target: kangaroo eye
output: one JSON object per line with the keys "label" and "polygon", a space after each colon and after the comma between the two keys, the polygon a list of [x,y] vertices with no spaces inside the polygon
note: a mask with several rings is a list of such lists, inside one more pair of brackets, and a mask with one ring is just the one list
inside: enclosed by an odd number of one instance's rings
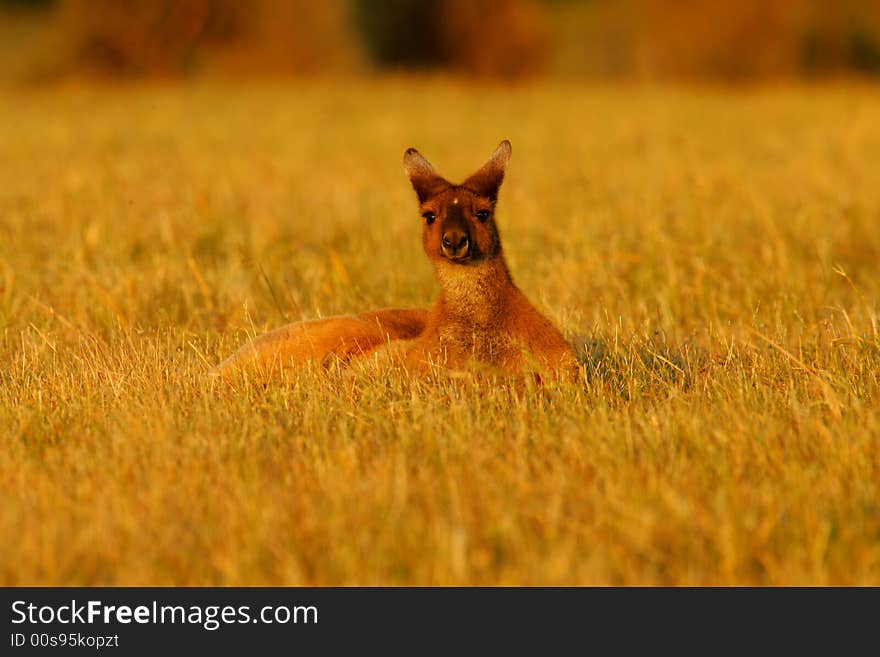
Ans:
{"label": "kangaroo eye", "polygon": [[482,222],[483,222],[487,221],[490,215],[490,211],[488,210],[478,210],[476,213],[477,218]]}
{"label": "kangaroo eye", "polygon": [[422,215],[428,225],[430,225],[434,222],[436,217],[435,217],[434,213],[430,212],[426,212],[422,214]]}

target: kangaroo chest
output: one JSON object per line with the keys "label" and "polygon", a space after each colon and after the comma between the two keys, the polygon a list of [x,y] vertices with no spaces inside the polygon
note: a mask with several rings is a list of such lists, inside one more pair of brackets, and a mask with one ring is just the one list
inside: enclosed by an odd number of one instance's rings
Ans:
{"label": "kangaroo chest", "polygon": [[434,325],[442,356],[463,365],[467,360],[499,365],[511,362],[523,351],[520,338],[512,328],[511,319],[516,310],[511,301],[516,292],[511,283],[503,263],[497,262],[477,267],[453,267],[439,268],[437,272],[444,292],[434,310]]}
{"label": "kangaroo chest", "polygon": [[521,350],[517,339],[506,330],[474,324],[453,322],[439,327],[437,334],[440,349],[450,360],[457,361],[473,360],[488,363],[499,363],[508,361],[515,354]]}

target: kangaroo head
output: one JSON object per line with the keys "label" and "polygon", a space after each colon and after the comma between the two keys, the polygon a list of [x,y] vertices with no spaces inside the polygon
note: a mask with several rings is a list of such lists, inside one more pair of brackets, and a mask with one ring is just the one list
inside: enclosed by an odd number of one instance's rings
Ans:
{"label": "kangaroo head", "polygon": [[506,139],[498,147],[487,162],[476,172],[459,185],[450,183],[436,172],[432,165],[414,148],[408,149],[404,156],[405,170],[417,194],[424,223],[423,244],[428,257],[436,264],[459,266],[484,262],[499,257],[501,253],[500,237],[494,218],[494,211],[499,190],[511,152],[511,145]]}

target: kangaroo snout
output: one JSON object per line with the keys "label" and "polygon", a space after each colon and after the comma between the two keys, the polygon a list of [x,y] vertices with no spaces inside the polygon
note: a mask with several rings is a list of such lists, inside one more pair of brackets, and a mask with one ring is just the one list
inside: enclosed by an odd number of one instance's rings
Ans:
{"label": "kangaroo snout", "polygon": [[468,235],[462,231],[457,229],[453,229],[444,233],[441,240],[441,249],[443,254],[447,259],[454,260],[460,260],[468,257],[470,250],[470,241]]}

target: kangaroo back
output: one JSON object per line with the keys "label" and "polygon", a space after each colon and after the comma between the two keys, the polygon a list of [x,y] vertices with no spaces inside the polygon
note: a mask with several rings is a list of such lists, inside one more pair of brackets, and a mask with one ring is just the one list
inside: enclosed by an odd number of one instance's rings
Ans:
{"label": "kangaroo back", "polygon": [[286,367],[296,367],[310,362],[327,363],[332,360],[347,362],[352,358],[365,353],[391,340],[407,340],[417,337],[424,329],[428,314],[426,309],[385,309],[354,316],[339,316],[290,324],[256,338],[213,369],[210,375],[226,379],[242,371],[256,371],[268,377]]}

